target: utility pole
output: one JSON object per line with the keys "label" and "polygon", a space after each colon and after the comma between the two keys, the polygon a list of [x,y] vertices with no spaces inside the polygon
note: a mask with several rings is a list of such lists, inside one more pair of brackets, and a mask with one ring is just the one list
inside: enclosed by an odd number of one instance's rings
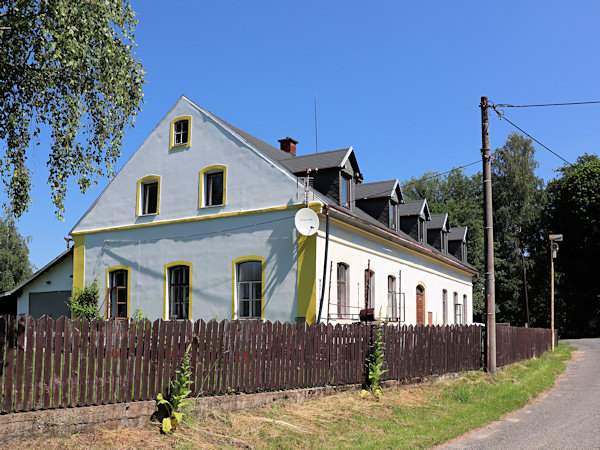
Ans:
{"label": "utility pole", "polygon": [[487,316],[486,327],[487,331],[486,335],[487,343],[487,370],[492,376],[496,377],[496,334],[495,301],[494,261],[493,234],[492,192],[491,169],[491,164],[489,134],[488,101],[487,97],[481,97],[481,101],[480,105],[481,111],[482,133],[482,150],[484,202],[484,222],[485,232],[484,236],[485,248],[485,291],[487,302]]}
{"label": "utility pole", "polygon": [[554,265],[553,261],[557,256],[558,248],[559,248],[556,242],[560,242],[564,239],[562,234],[551,234],[549,237],[550,241],[551,277],[551,337],[552,341],[551,348],[553,352],[555,348],[554,314]]}

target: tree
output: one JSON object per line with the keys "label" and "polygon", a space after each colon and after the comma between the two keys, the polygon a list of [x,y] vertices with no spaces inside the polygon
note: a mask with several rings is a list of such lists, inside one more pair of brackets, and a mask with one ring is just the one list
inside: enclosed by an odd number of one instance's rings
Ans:
{"label": "tree", "polygon": [[[560,247],[555,263],[557,283],[556,296],[556,325],[561,335],[567,337],[597,336],[600,328],[600,285],[597,280],[598,275],[597,264],[600,235],[600,160],[598,156],[585,154],[577,159],[576,164],[559,169],[560,176],[548,184],[548,204],[545,210],[547,235],[543,236],[543,258],[549,261],[549,233],[563,233],[564,241],[559,243]],[[544,276],[549,280],[549,270]]]}
{"label": "tree", "polygon": [[[456,169],[445,175],[439,175],[435,172],[428,172],[417,178],[412,178],[403,184],[402,191],[406,200],[414,200],[426,198],[432,214],[448,213],[451,226],[467,226],[469,243],[467,252],[468,262],[478,270],[480,275],[484,273],[483,242],[483,228],[482,185],[481,172],[471,176],[466,176],[462,170]],[[481,276],[474,281],[473,288],[473,305],[474,315],[479,321],[483,321],[485,309],[483,279]]]}
{"label": "tree", "polygon": [[112,176],[112,168],[120,154],[120,147],[126,126],[133,123],[143,100],[142,88],[144,73],[141,65],[132,55],[134,46],[135,15],[128,0],[6,0],[0,8],[0,139],[6,149],[0,168],[0,174],[5,185],[11,214],[18,218],[29,208],[31,185],[30,172],[26,163],[33,144],[38,145],[41,129],[50,131],[50,146],[47,164],[49,170],[48,183],[52,190],[52,199],[58,219],[62,219],[68,180],[75,177],[82,193],[102,176]]}
{"label": "tree", "polygon": [[27,245],[29,238],[25,238],[20,235],[13,221],[0,219],[0,292],[7,292],[22,282],[29,278],[32,274],[32,268],[29,259],[29,251]]}
{"label": "tree", "polygon": [[[502,147],[496,150],[492,163],[495,257],[495,272],[496,300],[499,322],[508,322],[514,325],[522,325],[526,323],[526,316],[524,286],[522,274],[522,260],[521,253],[530,254],[533,244],[539,237],[539,222],[546,199],[543,180],[535,176],[535,170],[538,166],[532,141],[513,132]],[[530,258],[526,258],[526,268],[529,273],[534,270],[534,261]]]}

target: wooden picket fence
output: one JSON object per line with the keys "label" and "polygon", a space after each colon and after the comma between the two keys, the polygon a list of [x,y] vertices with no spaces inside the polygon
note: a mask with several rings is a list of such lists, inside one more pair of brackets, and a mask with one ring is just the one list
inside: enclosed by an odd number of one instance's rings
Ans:
{"label": "wooden picket fence", "polygon": [[[155,399],[157,392],[165,392],[189,345],[193,372],[192,395],[216,395],[237,392],[255,392],[331,385],[363,383],[365,379],[365,362],[375,334],[375,327],[358,323],[346,325],[314,325],[251,321],[217,322],[163,321],[81,320],[24,317],[18,320],[10,316],[0,316],[0,355],[4,358],[0,378],[0,411],[5,413],[42,409],[94,405]],[[422,327],[386,325],[383,331],[385,350],[385,379],[401,379],[481,368],[481,328],[476,326],[444,327]]]}
{"label": "wooden picket fence", "polygon": [[496,328],[496,356],[497,366],[501,366],[537,357],[550,349],[552,340],[550,329],[534,328],[525,328],[509,326],[498,326]]}

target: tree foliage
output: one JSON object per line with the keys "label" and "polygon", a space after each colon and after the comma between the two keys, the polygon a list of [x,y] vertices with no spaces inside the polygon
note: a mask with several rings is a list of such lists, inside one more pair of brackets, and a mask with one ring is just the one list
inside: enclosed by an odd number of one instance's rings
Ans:
{"label": "tree foliage", "polygon": [[[481,185],[482,181],[480,172],[468,177],[462,170],[458,169],[441,176],[434,172],[428,172],[417,178],[412,178],[406,182],[402,188],[403,194],[406,200],[414,200],[426,198],[432,214],[448,213],[451,227],[468,226],[468,240],[467,261],[476,268],[480,274],[484,274],[483,235],[483,217]],[[474,314],[477,320],[483,320],[482,316],[485,310],[483,284],[482,277],[474,280],[473,293]]]}
{"label": "tree foliage", "polygon": [[135,15],[128,0],[6,0],[0,7],[0,139],[6,149],[0,168],[0,174],[5,185],[11,213],[18,218],[27,210],[31,200],[31,170],[26,166],[32,145],[39,145],[40,130],[49,130],[51,138],[47,164],[49,172],[48,180],[57,216],[62,219],[68,180],[75,176],[82,193],[101,176],[109,176],[118,157],[125,128],[141,109],[144,74],[141,64],[133,58]]}
{"label": "tree foliage", "polygon": [[[522,272],[522,259],[521,252],[528,256],[539,237],[539,228],[542,209],[546,200],[543,180],[535,176],[535,170],[538,166],[532,141],[513,132],[502,147],[496,150],[492,165],[494,227],[496,304],[498,308],[498,321],[520,326],[526,323],[525,293]],[[530,272],[534,271],[534,260],[526,257],[526,269]]]}
{"label": "tree foliage", "polygon": [[[566,166],[558,170],[560,176],[548,183],[548,204],[545,210],[547,233],[544,237],[545,259],[549,261],[549,247],[548,234],[563,234],[565,240],[559,243],[559,249],[555,264],[557,282],[556,287],[556,325],[563,336],[597,336],[600,328],[600,285],[597,281],[598,272],[596,263],[600,239],[600,160],[597,156],[585,154],[579,158],[573,166]],[[546,279],[549,280],[549,272],[546,270]]]}
{"label": "tree foliage", "polygon": [[12,220],[4,220],[0,219],[0,292],[5,292],[10,290],[27,279],[32,275],[32,268],[29,259],[29,251],[27,245],[29,239],[21,236]]}

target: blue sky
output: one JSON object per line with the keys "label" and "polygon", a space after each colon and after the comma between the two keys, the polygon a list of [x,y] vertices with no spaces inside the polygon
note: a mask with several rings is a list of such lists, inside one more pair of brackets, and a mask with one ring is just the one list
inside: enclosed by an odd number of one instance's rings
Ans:
{"label": "blue sky", "polygon": [[[277,139],[290,136],[298,140],[298,154],[315,152],[313,94],[317,97],[319,151],[353,146],[366,182],[398,178],[402,181],[427,171],[443,171],[480,159],[481,135],[479,101],[483,94],[496,103],[526,104],[571,101],[600,100],[598,50],[600,2],[523,1],[519,2],[443,1],[412,2],[304,1],[212,2],[132,0],[140,22],[136,31],[137,55],[147,71],[144,106],[134,128],[127,132],[118,167],[123,165],[181,94],[240,128],[277,146]],[[47,180],[43,141],[29,160],[34,174],[34,204],[18,223],[22,235],[31,236],[30,260],[40,268],[67,247],[63,239],[109,181],[103,180],[83,196],[73,181],[66,203],[65,222],[59,222],[54,215]],[[584,152],[598,153],[600,105],[505,110],[507,117],[571,162]],[[563,162],[538,146],[539,176],[549,181]],[[500,147],[513,128],[490,114],[491,149]],[[477,164],[467,170],[468,174],[480,169]]]}

